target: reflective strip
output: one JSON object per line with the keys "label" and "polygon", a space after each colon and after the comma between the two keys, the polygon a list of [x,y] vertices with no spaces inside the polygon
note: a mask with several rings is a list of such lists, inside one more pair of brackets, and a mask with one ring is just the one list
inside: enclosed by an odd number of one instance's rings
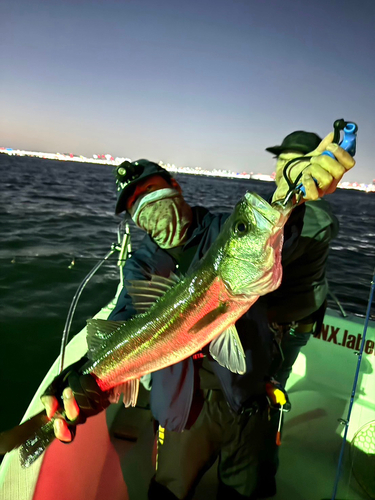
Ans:
{"label": "reflective strip", "polygon": [[164,442],[164,428],[159,425],[158,436],[158,442],[161,444],[165,443]]}
{"label": "reflective strip", "polygon": [[164,431],[165,429],[161,426],[159,424],[158,433],[157,445],[156,454],[155,469],[157,472],[158,468],[158,462],[159,450],[159,446],[163,444],[164,442]]}

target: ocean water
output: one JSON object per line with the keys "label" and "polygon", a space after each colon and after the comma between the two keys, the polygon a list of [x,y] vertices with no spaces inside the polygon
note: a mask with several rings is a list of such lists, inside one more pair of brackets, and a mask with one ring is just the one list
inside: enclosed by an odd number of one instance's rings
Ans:
{"label": "ocean water", "polygon": [[[46,372],[59,353],[62,332],[71,301],[81,281],[100,258],[104,256],[117,239],[117,229],[122,219],[114,214],[116,196],[112,167],[92,164],[85,164],[0,155],[0,340],[0,378],[2,393],[0,400],[0,431],[18,423]],[[347,311],[365,314],[375,262],[375,194],[338,190],[328,197],[340,222],[340,233],[332,245],[328,267],[330,287]],[[176,175],[187,200],[191,205],[204,205],[214,212],[229,211],[246,191],[254,191],[267,197],[273,190],[271,183],[249,180],[234,180],[183,175]],[[115,257],[102,267],[83,292],[72,324],[71,335],[77,333],[84,327],[86,320],[93,315],[114,296],[118,282],[118,273]],[[142,233],[132,226],[133,248],[139,243]]]}

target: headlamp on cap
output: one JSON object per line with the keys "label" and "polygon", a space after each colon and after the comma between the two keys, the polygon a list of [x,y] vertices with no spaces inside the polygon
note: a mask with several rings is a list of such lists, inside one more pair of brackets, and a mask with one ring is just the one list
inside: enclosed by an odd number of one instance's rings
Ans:
{"label": "headlamp on cap", "polygon": [[116,182],[117,186],[117,191],[121,191],[130,183],[134,181],[141,176],[145,168],[137,163],[138,162],[130,163],[129,161],[125,161],[115,169]]}
{"label": "headlamp on cap", "polygon": [[145,159],[141,159],[134,162],[130,162],[126,160],[115,169],[115,173],[118,196],[117,197],[117,202],[115,212],[117,215],[126,210],[126,200],[133,191],[138,182],[146,179],[154,175],[159,175],[167,180],[171,180],[171,176],[167,170],[155,163]]}

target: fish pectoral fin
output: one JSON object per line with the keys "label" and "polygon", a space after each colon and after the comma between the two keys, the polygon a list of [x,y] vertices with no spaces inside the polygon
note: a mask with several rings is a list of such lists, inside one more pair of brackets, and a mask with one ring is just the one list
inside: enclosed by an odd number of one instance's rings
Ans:
{"label": "fish pectoral fin", "polygon": [[93,358],[99,351],[103,349],[107,341],[119,328],[125,324],[125,321],[114,321],[98,319],[88,319],[87,322],[87,334],[86,338],[88,347],[88,355],[89,359],[93,359]]}
{"label": "fish pectoral fin", "polygon": [[235,325],[232,325],[210,343],[209,351],[212,357],[222,366],[228,369],[234,373],[244,374],[246,370],[246,357],[237,331]]}
{"label": "fish pectoral fin", "polygon": [[140,379],[132,379],[126,381],[119,385],[113,388],[112,391],[118,395],[123,393],[123,403],[126,408],[131,406],[133,407],[136,405],[139,391],[139,385]]}

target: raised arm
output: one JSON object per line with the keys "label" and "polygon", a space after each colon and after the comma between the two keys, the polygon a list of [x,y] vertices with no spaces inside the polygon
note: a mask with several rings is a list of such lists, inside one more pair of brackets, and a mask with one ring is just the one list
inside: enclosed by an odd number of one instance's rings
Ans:
{"label": "raised arm", "polygon": [[[291,164],[288,169],[287,176],[293,183],[302,172],[300,180],[305,189],[306,193],[300,202],[315,200],[325,195],[333,193],[336,189],[338,182],[342,179],[343,175],[355,165],[355,161],[349,153],[336,144],[332,143],[334,133],[330,132],[322,141],[317,149],[305,156],[313,158],[302,159]],[[271,201],[275,201],[284,199],[288,191],[289,187],[285,179],[282,177]],[[321,154],[326,150],[332,152],[335,158]]]}

